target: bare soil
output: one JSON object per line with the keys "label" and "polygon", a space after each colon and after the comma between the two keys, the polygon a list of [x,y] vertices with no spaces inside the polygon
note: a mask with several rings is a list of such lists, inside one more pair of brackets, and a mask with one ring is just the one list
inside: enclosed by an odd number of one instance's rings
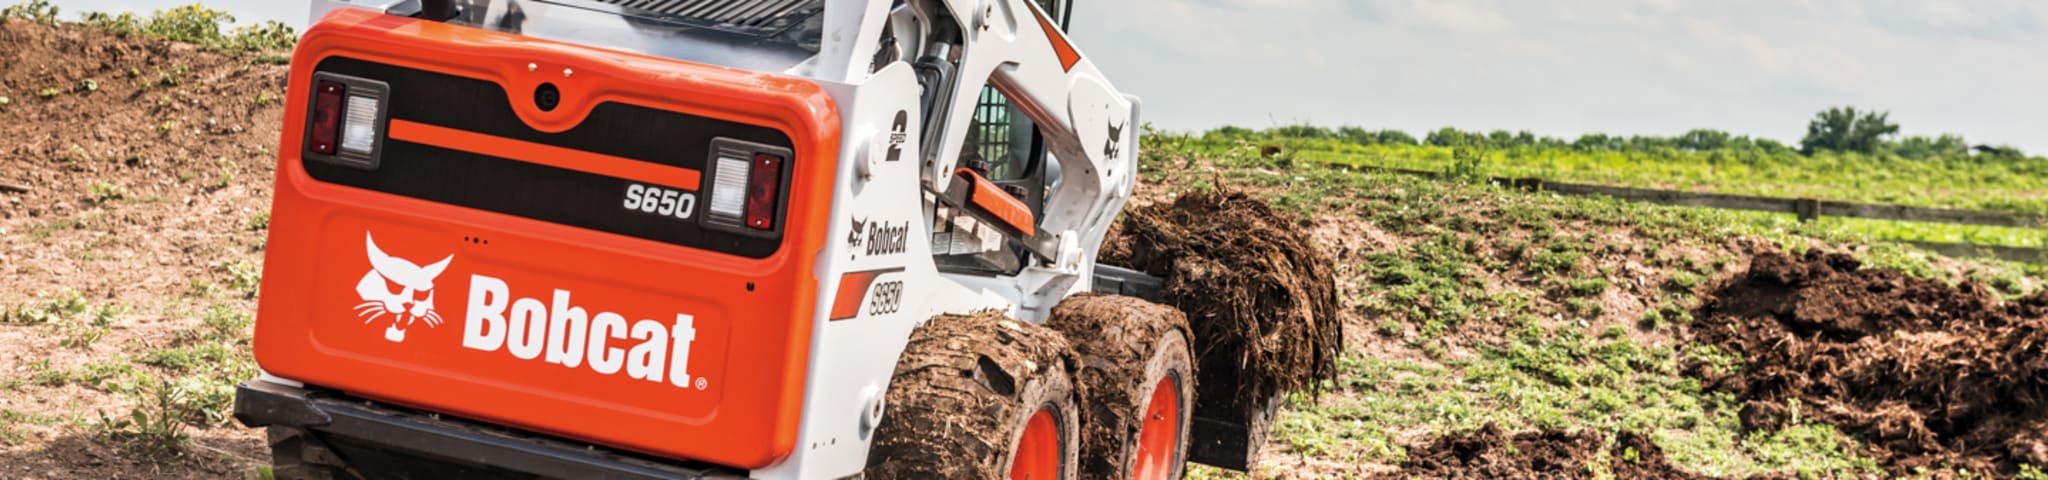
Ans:
{"label": "bare soil", "polygon": [[1896,475],[1924,468],[1957,467],[2007,477],[2018,474],[2018,463],[2048,464],[2048,347],[2048,292],[2001,303],[1986,286],[1967,281],[1955,286],[1880,269],[1864,269],[1848,255],[1812,253],[1802,256],[1768,253],[1755,257],[1748,272],[1723,286],[1701,310],[1702,327],[1693,332],[1697,340],[1743,356],[1747,367],[1729,373],[1698,364],[1690,368],[1714,387],[1733,393],[1745,402],[1741,417],[1748,428],[1773,429],[1798,416],[1836,425],[1863,438],[1867,453]]}
{"label": "bare soil", "polygon": [[[264,233],[255,219],[267,212],[286,68],[256,63],[252,55],[212,53],[189,45],[16,20],[0,22],[0,95],[9,99],[0,109],[0,276],[0,307],[30,309],[73,291],[93,308],[117,312],[103,337],[80,343],[83,318],[65,318],[45,323],[0,323],[0,378],[12,387],[0,391],[0,408],[34,420],[12,423],[23,435],[0,443],[0,478],[238,478],[266,459],[260,433],[208,420],[191,422],[186,449],[147,456],[132,446],[92,432],[99,415],[124,419],[137,405],[119,391],[121,381],[51,385],[23,380],[39,372],[72,372],[87,364],[116,365],[177,344],[180,333],[203,329],[200,315],[216,306],[240,313],[253,309],[253,289],[232,288],[234,273],[260,270]],[[136,370],[172,376],[154,366],[135,364]]]}

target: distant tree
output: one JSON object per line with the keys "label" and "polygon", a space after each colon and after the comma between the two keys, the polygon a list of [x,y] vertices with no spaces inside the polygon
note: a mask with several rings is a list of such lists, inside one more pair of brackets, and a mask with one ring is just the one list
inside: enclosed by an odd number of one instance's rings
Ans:
{"label": "distant tree", "polygon": [[1591,133],[1582,135],[1572,143],[1572,147],[1577,150],[1587,152],[1606,151],[1614,149],[1614,139],[1607,134],[1597,133]]}
{"label": "distant tree", "polygon": [[1810,123],[1806,134],[1801,143],[1801,152],[1808,155],[1821,150],[1875,153],[1889,135],[1897,134],[1899,126],[1888,121],[1888,112],[1858,111],[1852,107],[1835,107],[1818,113]]}
{"label": "distant tree", "polygon": [[1240,139],[1254,136],[1256,132],[1248,128],[1231,125],[1226,125],[1207,132],[1206,136],[1233,139]]}
{"label": "distant tree", "polygon": [[1387,129],[1379,131],[1376,135],[1378,144],[1418,145],[1416,138],[1400,130]]}
{"label": "distant tree", "polygon": [[1376,132],[1353,126],[1345,126],[1337,129],[1335,133],[1340,138],[1351,143],[1361,145],[1373,145],[1378,144]]}
{"label": "distant tree", "polygon": [[1677,139],[1678,148],[1696,151],[1705,151],[1722,149],[1727,147],[1731,136],[1728,132],[1708,129],[1695,129],[1686,133]]}
{"label": "distant tree", "polygon": [[1272,135],[1279,137],[1320,139],[1337,137],[1335,133],[1325,128],[1303,124],[1274,127],[1267,132]]}
{"label": "distant tree", "polygon": [[1485,145],[1494,149],[1506,149],[1511,148],[1517,145],[1515,134],[1505,130],[1494,130],[1486,135],[1485,140]]}
{"label": "distant tree", "polygon": [[1754,142],[1757,148],[1768,153],[1777,154],[1787,153],[1794,151],[1790,147],[1774,139],[1756,139]]}
{"label": "distant tree", "polygon": [[1904,158],[1919,160],[1931,159],[1951,155],[1964,154],[1968,153],[1970,146],[1959,135],[1945,134],[1937,137],[1916,136],[1906,136],[1888,145],[1890,152]]}
{"label": "distant tree", "polygon": [[1462,146],[1466,145],[1471,142],[1466,133],[1455,128],[1451,127],[1444,127],[1426,134],[1424,143],[1434,146],[1445,146],[1449,147]]}

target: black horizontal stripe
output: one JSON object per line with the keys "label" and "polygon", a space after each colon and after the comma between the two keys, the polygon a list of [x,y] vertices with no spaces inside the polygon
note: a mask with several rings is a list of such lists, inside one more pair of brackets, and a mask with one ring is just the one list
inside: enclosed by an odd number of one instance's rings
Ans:
{"label": "black horizontal stripe", "polygon": [[[752,258],[763,258],[779,250],[781,239],[752,237],[701,227],[699,222],[708,207],[709,197],[696,192],[695,209],[688,220],[625,209],[628,187],[641,182],[386,138],[377,169],[365,170],[317,161],[302,161],[306,170],[315,180]],[[707,168],[713,138],[724,137],[789,148],[792,141],[776,129],[612,102],[596,106],[582,123],[562,133],[544,133],[527,126],[513,111],[504,90],[497,83],[332,56],[319,64],[318,71],[388,82],[390,118],[433,125],[705,172],[700,190],[711,188]],[[511,97],[529,101],[531,94]]]}

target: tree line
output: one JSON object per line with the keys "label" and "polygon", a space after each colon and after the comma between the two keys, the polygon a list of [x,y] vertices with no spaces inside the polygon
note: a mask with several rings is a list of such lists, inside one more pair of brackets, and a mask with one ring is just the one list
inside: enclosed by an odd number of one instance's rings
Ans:
{"label": "tree line", "polygon": [[1276,137],[1338,140],[1361,145],[1421,145],[1502,150],[1529,149],[1569,150],[1591,153],[1677,151],[1704,152],[1739,152],[1774,156],[1787,155],[1809,156],[1821,152],[1850,152],[1868,155],[1886,155],[1918,160],[1968,156],[1980,159],[2027,159],[2026,153],[2012,146],[1972,145],[1957,134],[1898,136],[1899,126],[1890,120],[1888,112],[1862,111],[1852,107],[1835,107],[1816,113],[1798,145],[1788,145],[1775,139],[1750,137],[1712,129],[1695,129],[1676,136],[1586,134],[1573,139],[1537,135],[1529,131],[1476,131],[1446,127],[1428,132],[1419,138],[1397,129],[1374,130],[1350,126],[1331,128],[1309,125],[1285,125],[1260,131],[1231,125],[1211,130],[1206,136],[1234,138]]}

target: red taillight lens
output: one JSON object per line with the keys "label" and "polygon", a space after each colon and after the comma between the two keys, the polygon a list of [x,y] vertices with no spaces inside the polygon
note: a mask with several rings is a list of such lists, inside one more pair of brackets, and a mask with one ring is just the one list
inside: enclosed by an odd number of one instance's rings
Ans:
{"label": "red taillight lens", "polygon": [[756,154],[753,160],[748,183],[745,205],[745,222],[747,227],[758,230],[773,230],[778,203],[780,171],[784,161],[782,157],[766,154]]}
{"label": "red taillight lens", "polygon": [[346,92],[345,85],[333,82],[318,82],[315,93],[316,97],[312,114],[308,149],[314,152],[327,155],[336,155],[338,139],[340,133],[343,102]]}

